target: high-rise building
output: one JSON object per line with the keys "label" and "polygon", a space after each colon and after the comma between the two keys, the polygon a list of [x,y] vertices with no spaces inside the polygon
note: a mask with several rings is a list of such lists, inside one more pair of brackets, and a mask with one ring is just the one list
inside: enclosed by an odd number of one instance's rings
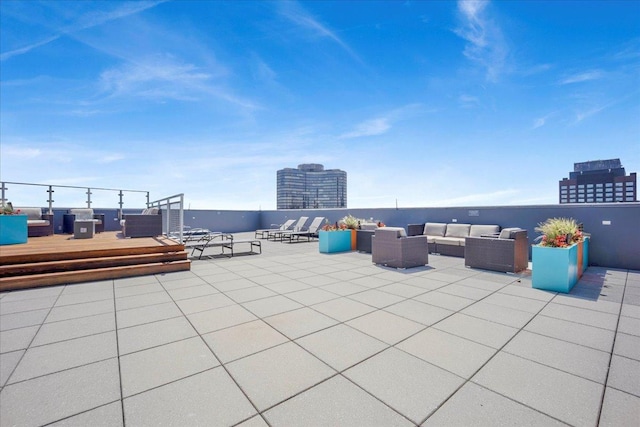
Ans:
{"label": "high-rise building", "polygon": [[322,164],[302,164],[295,168],[286,168],[277,171],[277,209],[334,208],[347,208],[347,172],[337,169],[331,169],[325,170]]}
{"label": "high-rise building", "polygon": [[559,181],[559,203],[596,203],[619,202],[637,202],[637,182],[636,173],[626,174],[619,159],[610,159],[608,160],[598,160],[579,163],[574,163],[574,171],[570,172],[570,176]]}

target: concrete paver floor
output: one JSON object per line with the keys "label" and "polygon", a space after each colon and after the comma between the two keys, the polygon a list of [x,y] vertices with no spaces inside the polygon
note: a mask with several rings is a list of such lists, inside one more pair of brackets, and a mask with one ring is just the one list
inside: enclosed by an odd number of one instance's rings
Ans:
{"label": "concrete paver floor", "polygon": [[317,242],[293,244],[265,241],[262,255],[194,260],[189,272],[0,293],[0,425],[133,426],[151,425],[262,426],[427,426],[572,425],[633,426],[640,418],[640,272],[590,267],[569,296],[531,289],[530,276],[505,274],[465,268],[462,258],[429,255],[429,267],[399,270],[372,265],[370,253],[319,254]]}

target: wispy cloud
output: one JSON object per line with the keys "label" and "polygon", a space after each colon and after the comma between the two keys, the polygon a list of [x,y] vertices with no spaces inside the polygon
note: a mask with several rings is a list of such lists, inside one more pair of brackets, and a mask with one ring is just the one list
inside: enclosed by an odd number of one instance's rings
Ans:
{"label": "wispy cloud", "polygon": [[603,78],[606,74],[601,70],[596,69],[574,74],[566,77],[560,81],[561,85],[578,83],[583,82],[595,80]]}
{"label": "wispy cloud", "polygon": [[300,6],[297,2],[287,1],[280,3],[280,13],[291,22],[304,29],[308,30],[316,36],[329,39],[337,44],[354,59],[361,63],[363,62],[359,56],[352,50],[350,46],[339,37],[336,33],[320,22]]}
{"label": "wispy cloud", "polygon": [[183,101],[193,101],[202,100],[203,96],[213,96],[238,106],[250,109],[259,108],[252,101],[236,96],[232,91],[225,88],[223,84],[215,81],[214,76],[204,71],[192,64],[185,63],[170,55],[157,55],[152,57],[141,58],[121,66],[104,71],[100,77],[101,92],[109,98],[122,97],[136,97],[159,100],[168,99]]}
{"label": "wispy cloud", "polygon": [[32,50],[50,43],[65,35],[71,35],[76,32],[101,25],[111,21],[127,17],[141,12],[154,7],[169,0],[162,0],[158,1],[135,1],[116,3],[111,3],[117,5],[116,9],[109,11],[100,11],[87,13],[78,17],[73,23],[62,28],[53,30],[55,34],[38,41],[16,49],[0,54],[0,61],[4,61],[15,56],[25,54]]}
{"label": "wispy cloud", "polygon": [[462,94],[458,99],[462,108],[473,108],[479,106],[480,104],[479,98],[474,96]]}
{"label": "wispy cloud", "polygon": [[392,110],[380,116],[360,122],[354,129],[342,134],[337,138],[342,139],[360,138],[359,137],[380,135],[385,133],[391,129],[393,124],[414,115],[422,106],[419,104],[411,104]]}
{"label": "wispy cloud", "polygon": [[486,9],[489,4],[488,0],[459,0],[458,9],[461,19],[461,26],[454,30],[457,35],[467,41],[463,54],[468,58],[486,69],[486,78],[490,81],[497,81],[505,66],[508,53],[508,49],[499,26],[493,21],[487,17]]}
{"label": "wispy cloud", "polygon": [[542,117],[535,118],[533,124],[532,129],[537,129],[546,125],[547,121],[553,116],[556,114],[554,113],[550,113]]}
{"label": "wispy cloud", "polygon": [[380,118],[371,119],[363,122],[357,125],[355,129],[349,132],[340,135],[340,138],[346,139],[355,138],[366,136],[371,136],[383,134],[387,132],[391,127],[388,117],[378,117]]}
{"label": "wispy cloud", "polygon": [[607,105],[602,105],[604,106],[599,106],[584,110],[576,112],[574,124],[576,124],[592,116],[596,115],[608,107]]}

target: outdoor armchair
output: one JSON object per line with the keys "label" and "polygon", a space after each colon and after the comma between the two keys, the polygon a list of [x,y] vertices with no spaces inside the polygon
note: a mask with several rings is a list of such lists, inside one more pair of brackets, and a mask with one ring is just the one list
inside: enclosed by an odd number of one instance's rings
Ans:
{"label": "outdoor armchair", "polygon": [[465,266],[475,268],[504,272],[509,272],[513,273],[522,271],[528,269],[529,249],[527,231],[519,228],[504,228],[497,237],[467,237],[465,240]]}
{"label": "outdoor armchair", "polygon": [[372,259],[373,263],[398,268],[407,268],[428,265],[428,253],[427,238],[425,235],[413,236],[407,236],[404,229],[400,227],[383,227],[375,230],[375,233],[372,237]]}

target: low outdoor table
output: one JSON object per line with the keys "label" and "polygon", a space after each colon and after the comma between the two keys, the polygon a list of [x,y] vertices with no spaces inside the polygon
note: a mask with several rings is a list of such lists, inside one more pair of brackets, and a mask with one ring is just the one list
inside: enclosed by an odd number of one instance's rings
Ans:
{"label": "low outdoor table", "polygon": [[89,239],[94,237],[95,229],[95,220],[75,220],[74,223],[74,239]]}

